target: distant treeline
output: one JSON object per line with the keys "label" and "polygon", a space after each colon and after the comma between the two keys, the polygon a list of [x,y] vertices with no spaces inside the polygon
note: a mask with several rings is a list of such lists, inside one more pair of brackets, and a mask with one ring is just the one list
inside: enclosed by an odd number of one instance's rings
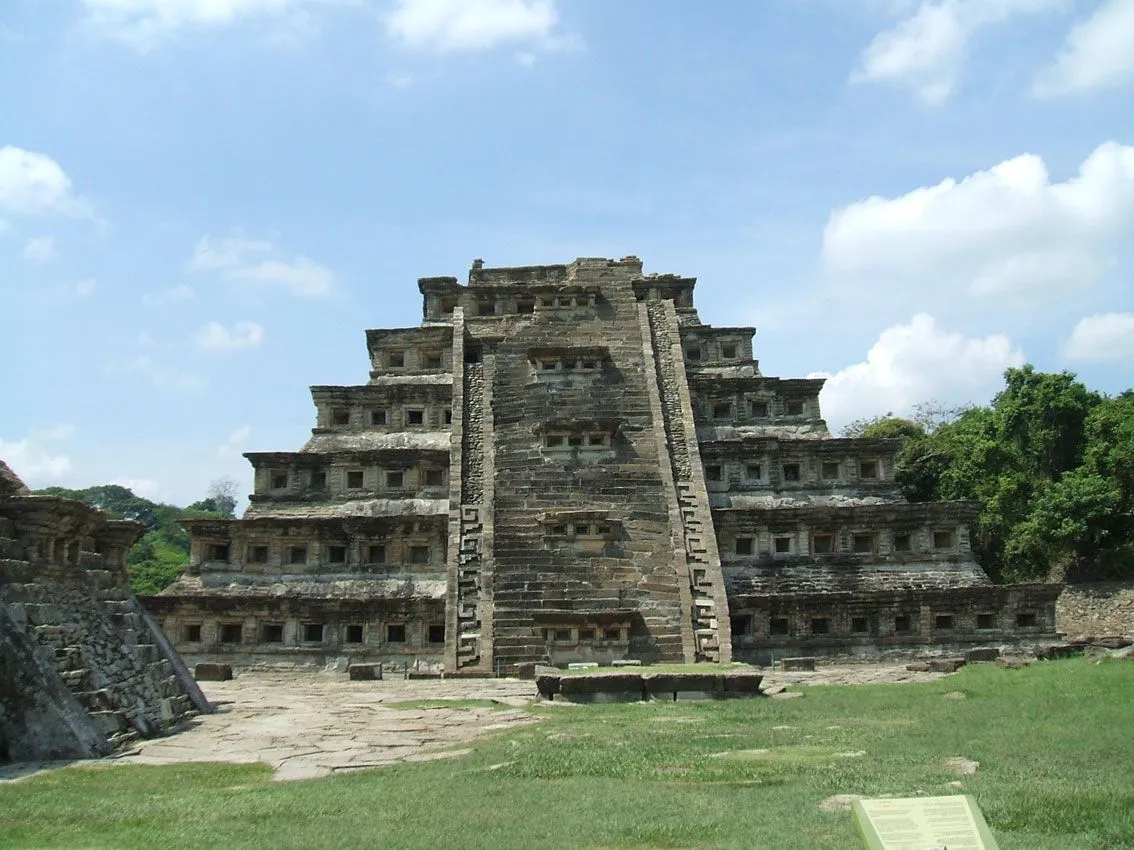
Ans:
{"label": "distant treeline", "polygon": [[973,546],[981,563],[997,582],[1042,581],[1079,581],[1134,577],[1134,391],[1127,390],[1113,398],[1087,389],[1072,373],[1042,373],[1028,365],[1005,372],[1005,387],[989,405],[950,410],[923,404],[910,419],[887,415],[850,424],[843,436],[896,437],[904,441],[896,460],[896,478],[911,501],[974,499],[984,506],[972,533]]}

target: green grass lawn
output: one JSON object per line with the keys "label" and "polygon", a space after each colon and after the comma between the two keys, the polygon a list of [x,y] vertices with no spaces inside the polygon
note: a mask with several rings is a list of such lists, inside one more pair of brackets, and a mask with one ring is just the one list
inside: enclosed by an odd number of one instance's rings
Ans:
{"label": "green grass lawn", "polygon": [[944,759],[957,755],[980,762],[978,775],[964,778],[965,792],[975,795],[1003,850],[1069,850],[1134,847],[1134,662],[1095,664],[1076,658],[1008,672],[991,665],[971,666],[936,683],[805,688],[803,699],[536,708],[545,722],[480,740],[468,756],[305,782],[272,783],[267,766],[76,767],[0,787],[0,847],[222,848],[379,847],[541,848],[590,847],[739,847],[777,850],[862,847],[849,814],[819,812],[818,803],[830,794],[855,793],[869,796],[955,793]]}

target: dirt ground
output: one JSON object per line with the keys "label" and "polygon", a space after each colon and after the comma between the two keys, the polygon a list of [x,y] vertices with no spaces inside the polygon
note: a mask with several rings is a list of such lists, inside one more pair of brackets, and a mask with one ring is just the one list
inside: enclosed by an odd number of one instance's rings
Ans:
{"label": "dirt ground", "polygon": [[[215,713],[198,717],[175,735],[139,742],[135,747],[100,764],[166,764],[184,762],[269,763],[278,780],[306,779],[393,763],[460,756],[468,751],[458,747],[487,732],[538,722],[538,717],[522,709],[538,696],[533,682],[514,679],[482,679],[349,681],[343,673],[295,671],[248,671],[227,682],[201,683],[207,697],[219,706]],[[946,674],[908,672],[903,665],[861,665],[821,667],[814,672],[765,672],[764,689],[771,694],[794,685],[864,684],[932,681]],[[11,781],[64,765],[57,762],[0,766],[0,781]],[[442,701],[456,701],[452,708],[434,705]],[[491,701],[492,705],[462,703],[469,700]],[[420,700],[435,704],[423,707],[411,705]]]}

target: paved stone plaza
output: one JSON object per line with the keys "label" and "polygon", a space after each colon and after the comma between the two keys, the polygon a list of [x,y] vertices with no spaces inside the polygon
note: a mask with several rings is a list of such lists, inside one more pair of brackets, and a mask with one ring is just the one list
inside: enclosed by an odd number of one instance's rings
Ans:
{"label": "paved stone plaza", "polygon": [[[216,713],[195,718],[178,735],[146,741],[119,757],[85,765],[162,764],[190,762],[271,763],[277,780],[307,779],[392,764],[438,758],[458,758],[469,751],[465,745],[484,734],[539,722],[539,715],[523,708],[537,698],[534,681],[511,679],[385,680],[374,682],[351,682],[342,674],[284,671],[245,673],[230,681],[204,683],[207,696],[220,705]],[[772,695],[791,685],[859,684],[931,681],[942,677],[940,673],[907,671],[903,665],[867,665],[821,667],[814,672],[766,672],[764,690]],[[17,779],[67,763],[35,763],[0,766],[0,782]],[[453,701],[453,708],[398,706],[419,701]],[[467,705],[464,700],[492,700],[497,706]],[[568,704],[563,710],[588,710]]]}

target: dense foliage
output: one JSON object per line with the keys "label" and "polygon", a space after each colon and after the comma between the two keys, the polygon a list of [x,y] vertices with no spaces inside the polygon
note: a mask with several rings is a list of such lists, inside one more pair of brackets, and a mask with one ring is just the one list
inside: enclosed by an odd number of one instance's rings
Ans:
{"label": "dense foliage", "polygon": [[911,420],[887,415],[851,424],[844,436],[897,437],[903,440],[896,464],[897,477],[908,499],[915,501],[973,499],[982,502],[982,513],[973,530],[973,545],[985,568],[999,581],[1086,580],[1134,576],[1134,390],[1110,397],[1089,390],[1071,373],[1043,373],[1026,366],[1005,372],[1006,385],[989,406],[944,412],[923,406]]}
{"label": "dense foliage", "polygon": [[127,563],[133,592],[144,595],[154,594],[176,581],[189,559],[189,535],[179,524],[182,519],[208,517],[232,517],[235,501],[213,491],[223,488],[229,482],[216,482],[210,489],[210,496],[185,508],[151,501],[136,495],[128,488],[117,485],[102,485],[81,489],[50,487],[36,492],[78,500],[107,511],[114,518],[130,519],[143,523],[149,529],[127,554]]}

